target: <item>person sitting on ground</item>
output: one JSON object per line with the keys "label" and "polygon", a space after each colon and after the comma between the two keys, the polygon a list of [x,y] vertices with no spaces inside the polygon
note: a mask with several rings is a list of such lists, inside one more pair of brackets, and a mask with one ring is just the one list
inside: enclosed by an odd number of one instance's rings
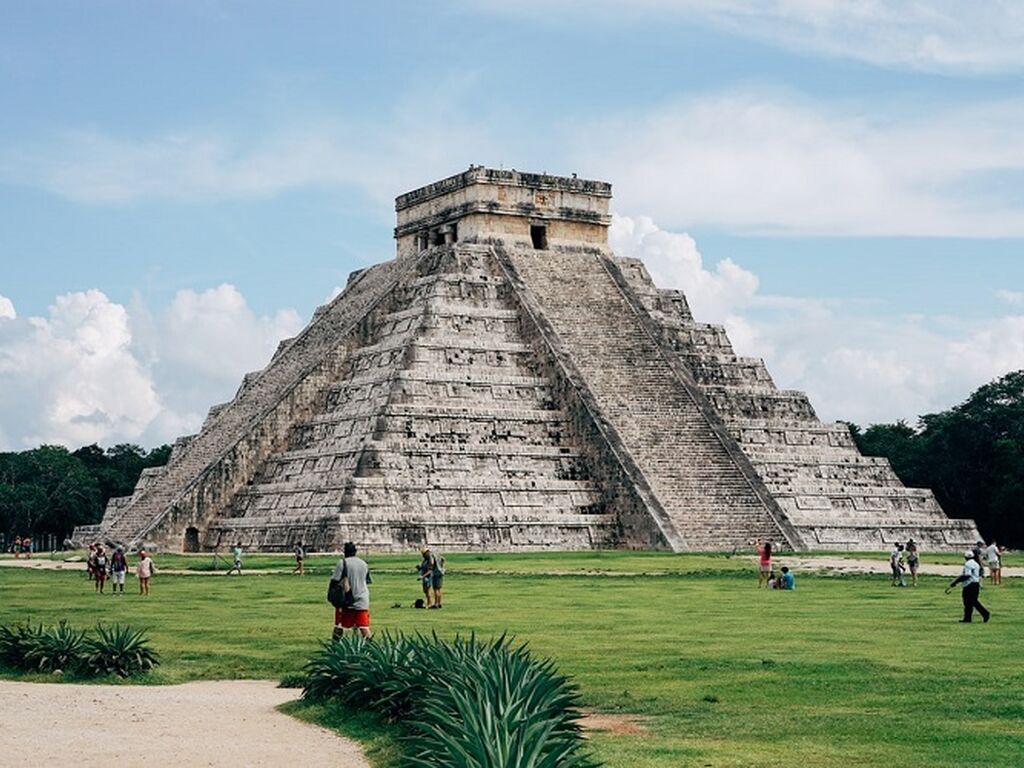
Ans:
{"label": "person sitting on ground", "polygon": [[98,546],[94,558],[95,580],[95,588],[98,593],[104,593],[104,588],[107,576],[108,558],[102,546]]}
{"label": "person sitting on ground", "polygon": [[783,566],[781,569],[780,586],[779,588],[785,590],[795,590],[795,578],[793,574],[787,566]]}
{"label": "person sitting on ground", "polygon": [[124,553],[123,547],[119,545],[115,549],[111,556],[110,563],[110,572],[112,584],[112,594],[119,594],[123,597],[124,591],[125,579],[128,568],[127,559]]}

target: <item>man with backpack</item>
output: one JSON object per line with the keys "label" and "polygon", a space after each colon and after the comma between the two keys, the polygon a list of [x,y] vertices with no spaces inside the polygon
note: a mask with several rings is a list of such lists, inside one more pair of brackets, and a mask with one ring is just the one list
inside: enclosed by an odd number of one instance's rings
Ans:
{"label": "man with backpack", "polygon": [[422,560],[419,569],[424,594],[426,598],[427,608],[439,610],[442,606],[442,593],[445,568],[444,556],[435,555],[428,546],[422,546],[421,551]]}
{"label": "man with backpack", "polygon": [[328,590],[328,600],[335,608],[335,615],[333,636],[336,640],[341,637],[346,629],[357,630],[366,639],[371,639],[369,583],[372,583],[367,563],[356,555],[358,548],[353,542],[346,542],[343,551],[344,555],[335,568]]}
{"label": "man with backpack", "polygon": [[127,560],[122,547],[118,545],[111,556],[110,563],[110,572],[112,584],[112,594],[119,594],[123,597],[124,591],[125,579],[128,568]]}

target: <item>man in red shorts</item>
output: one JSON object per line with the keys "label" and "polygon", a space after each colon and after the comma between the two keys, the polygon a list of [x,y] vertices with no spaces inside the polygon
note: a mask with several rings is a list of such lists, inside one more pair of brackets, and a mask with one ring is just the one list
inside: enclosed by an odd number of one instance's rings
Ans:
{"label": "man in red shorts", "polygon": [[351,542],[346,542],[344,546],[344,556],[337,564],[332,579],[341,582],[346,588],[344,599],[344,607],[335,609],[334,638],[341,637],[346,629],[353,630],[357,629],[362,636],[368,639],[373,635],[370,628],[369,599],[369,590],[368,585],[372,582],[366,562],[357,556],[357,546]]}

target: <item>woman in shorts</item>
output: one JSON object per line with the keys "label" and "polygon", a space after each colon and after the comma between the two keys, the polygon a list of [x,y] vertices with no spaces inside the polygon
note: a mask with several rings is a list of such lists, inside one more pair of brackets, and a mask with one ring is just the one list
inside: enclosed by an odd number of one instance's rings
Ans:
{"label": "woman in shorts", "polygon": [[919,562],[919,554],[918,547],[914,539],[910,537],[905,546],[906,562],[912,578],[911,580],[912,586],[917,587]]}

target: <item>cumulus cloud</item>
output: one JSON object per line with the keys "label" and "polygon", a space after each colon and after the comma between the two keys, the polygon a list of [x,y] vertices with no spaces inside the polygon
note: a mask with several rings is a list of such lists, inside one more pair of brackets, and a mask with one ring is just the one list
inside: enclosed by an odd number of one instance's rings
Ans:
{"label": "cumulus cloud", "polygon": [[1024,171],[1024,135],[1015,127],[1024,122],[1024,102],[1009,101],[885,119],[823,104],[809,104],[792,97],[736,93],[687,99],[619,119],[597,121],[580,132],[588,139],[575,143],[572,155],[575,165],[614,182],[618,208],[626,213],[641,212],[676,227],[708,226],[748,232],[847,235],[993,236],[1024,236],[1024,211],[1019,201],[994,192],[993,178]]}
{"label": "cumulus cloud", "polygon": [[642,258],[658,285],[683,289],[698,321],[724,324],[738,354],[763,358],[779,387],[806,391],[821,418],[850,420],[864,424],[905,419],[912,422],[922,414],[943,410],[961,401],[977,387],[1009,371],[1024,368],[1024,315],[1014,314],[975,318],[902,316],[880,305],[865,313],[863,304],[826,298],[812,299],[766,295],[759,292],[757,276],[735,263],[706,265],[691,237],[659,228],[651,219],[616,216],[609,238],[616,253]]}
{"label": "cumulus cloud", "polygon": [[196,429],[210,405],[231,397],[244,372],[264,366],[281,338],[295,334],[301,327],[301,320],[293,310],[283,310],[271,316],[255,316],[235,287],[226,284],[203,292],[179,291],[169,306],[152,316],[139,300],[127,307],[112,301],[98,289],[58,296],[44,317],[10,317],[0,323],[0,377],[5,395],[0,401],[0,449],[19,449],[47,442],[75,446],[96,442],[107,444],[130,440],[152,446]]}
{"label": "cumulus cloud", "polygon": [[8,298],[6,296],[0,295],[0,320],[7,319],[15,319],[17,316],[13,302]]}
{"label": "cumulus cloud", "polygon": [[592,0],[520,0],[514,4],[498,0],[474,0],[476,6],[503,13],[539,15],[548,20],[626,24],[631,22],[694,23],[719,28],[734,34],[802,53],[863,61],[876,65],[931,71],[973,73],[1024,70],[1024,8],[1013,0],[990,0],[984,3],[965,3],[960,0],[878,0],[839,2],[832,0]]}
{"label": "cumulus cloud", "polygon": [[1024,291],[1016,291],[1001,289],[996,291],[996,295],[999,300],[1005,303],[1013,305],[1024,305]]}

